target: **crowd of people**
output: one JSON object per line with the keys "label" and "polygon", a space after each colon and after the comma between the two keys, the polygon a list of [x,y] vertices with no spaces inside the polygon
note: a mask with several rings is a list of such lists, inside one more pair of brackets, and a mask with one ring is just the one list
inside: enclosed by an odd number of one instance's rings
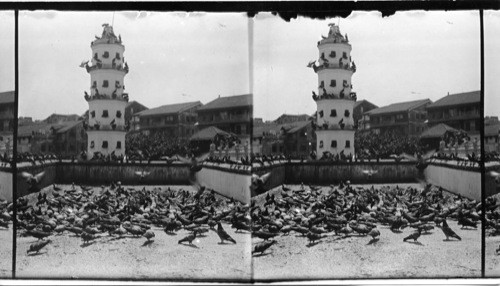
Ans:
{"label": "crowd of people", "polygon": [[126,138],[126,156],[132,159],[136,158],[140,158],[154,160],[159,160],[163,157],[170,157],[176,155],[185,156],[191,152],[196,151],[196,147],[190,147],[188,140],[184,140],[179,138],[173,137],[169,134],[165,132],[157,132],[149,135],[146,135],[139,133],[128,134]]}
{"label": "crowd of people", "polygon": [[378,134],[374,132],[356,132],[355,137],[355,143],[356,157],[361,160],[380,159],[387,159],[391,157],[391,155],[399,155],[403,153],[410,154],[420,154],[424,152],[425,148],[416,137],[401,136],[391,132],[387,132],[382,134]]}

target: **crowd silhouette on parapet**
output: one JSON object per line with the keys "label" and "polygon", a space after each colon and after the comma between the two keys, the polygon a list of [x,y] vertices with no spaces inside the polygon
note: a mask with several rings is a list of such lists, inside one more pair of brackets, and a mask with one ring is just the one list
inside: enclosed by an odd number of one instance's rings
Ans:
{"label": "crowd silhouette on parapet", "polygon": [[11,167],[13,161],[11,156],[6,152],[2,155],[1,153],[0,156],[0,167]]}

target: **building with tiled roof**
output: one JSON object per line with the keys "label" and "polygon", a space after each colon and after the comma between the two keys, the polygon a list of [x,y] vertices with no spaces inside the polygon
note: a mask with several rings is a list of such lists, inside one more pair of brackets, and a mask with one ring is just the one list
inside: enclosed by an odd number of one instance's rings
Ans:
{"label": "building with tiled roof", "polygon": [[141,132],[150,133],[161,132],[166,133],[173,137],[187,139],[193,135],[196,131],[197,113],[195,111],[203,105],[200,101],[189,102],[166,105],[163,105],[155,108],[147,109],[133,115],[139,118],[139,129]]}
{"label": "building with tiled roof", "polygon": [[364,113],[369,121],[369,129],[379,133],[393,132],[393,133],[405,136],[417,136],[426,129],[426,124],[425,122],[427,118],[426,109],[427,106],[432,103],[430,99],[423,99],[419,100],[395,103],[382,107],[373,109]]}
{"label": "building with tiled roof", "polygon": [[210,126],[214,126],[227,132],[236,134],[244,145],[244,141],[250,144],[250,138],[252,125],[253,99],[253,94],[246,94],[242,95],[223,97],[219,97],[197,109],[198,119],[198,127],[200,130]]}
{"label": "building with tiled roof", "polygon": [[480,91],[473,91],[471,92],[460,93],[454,94],[450,94],[427,106],[428,120],[428,125],[433,126],[440,123],[444,123],[454,128],[463,130],[473,137],[479,138],[481,122],[480,111],[482,107],[481,104]]}
{"label": "building with tiled roof", "polygon": [[15,101],[15,91],[8,91],[6,92],[0,92],[0,156],[6,152],[11,152],[13,144],[14,119]]}
{"label": "building with tiled roof", "polygon": [[366,121],[363,115],[364,113],[374,109],[378,108],[378,106],[368,101],[369,100],[357,100],[354,105],[353,110],[353,115],[354,123],[358,125],[358,130],[364,130],[369,129],[369,117],[367,117]]}
{"label": "building with tiled roof", "polygon": [[308,156],[315,146],[315,135],[312,129],[312,125],[310,120],[302,120],[289,123],[277,124],[274,122],[270,122],[253,126],[252,150],[255,154],[266,155],[277,155],[281,154],[290,155],[295,157]]}
{"label": "building with tiled roof", "polygon": [[18,125],[17,150],[21,153],[25,152],[36,153],[53,153],[68,158],[77,155],[82,151],[86,150],[87,139],[83,124],[83,120],[78,120],[74,121],[63,121],[56,123],[38,122],[30,124]]}

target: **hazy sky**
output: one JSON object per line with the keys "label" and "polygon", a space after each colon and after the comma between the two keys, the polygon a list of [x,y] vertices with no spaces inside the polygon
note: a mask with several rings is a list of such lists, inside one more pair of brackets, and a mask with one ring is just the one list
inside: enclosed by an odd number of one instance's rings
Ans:
{"label": "hazy sky", "polygon": [[14,47],[14,11],[0,11],[0,92],[9,91],[14,90],[14,56],[15,52]]}
{"label": "hazy sky", "polygon": [[[204,104],[214,99],[219,95],[224,96],[236,95],[249,93],[248,26],[248,20],[245,14],[239,13],[210,14],[198,13],[158,13],[116,12],[114,18],[114,32],[121,35],[125,48],[124,56],[130,68],[130,72],[125,77],[125,86],[131,100],[135,100],[150,108],[166,104],[200,100]],[[78,64],[92,57],[90,42],[95,39],[94,35],[102,36],[102,23],[112,24],[113,12],[21,12],[19,19],[19,52],[20,60],[19,115],[42,119],[55,112],[81,114],[89,107],[83,97],[84,91],[90,91],[90,75]]]}
{"label": "hazy sky", "polygon": [[[480,31],[479,12],[473,11],[443,12],[415,12],[399,12],[392,16],[383,18],[379,12],[355,12],[345,19],[340,19],[340,29],[342,34],[347,33],[352,47],[351,57],[358,68],[352,79],[353,91],[357,92],[358,99],[365,99],[379,106],[397,102],[429,98],[434,101],[450,93],[466,92],[480,89]],[[311,97],[313,89],[317,92],[317,76],[312,69],[305,67],[309,61],[318,58],[317,41],[324,35],[328,35],[328,23],[338,23],[338,19],[318,20],[299,18],[286,22],[270,14],[259,14],[255,22],[254,41],[255,71],[254,104],[255,116],[274,121],[282,113],[296,114],[301,113],[312,114],[317,107]]]}
{"label": "hazy sky", "polygon": [[500,36],[500,11],[485,11],[484,14],[485,52],[485,115],[489,115],[500,116]]}

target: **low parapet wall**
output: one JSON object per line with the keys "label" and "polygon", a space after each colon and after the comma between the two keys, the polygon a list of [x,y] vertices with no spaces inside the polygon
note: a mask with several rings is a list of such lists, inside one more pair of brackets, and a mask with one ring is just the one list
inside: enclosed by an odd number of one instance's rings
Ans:
{"label": "low parapet wall", "polygon": [[[293,162],[266,164],[262,166],[254,166],[254,173],[260,176],[269,172],[272,174],[270,180],[266,183],[266,188],[273,188],[282,184],[313,184],[324,185],[333,184],[348,180],[354,184],[387,183],[412,183],[417,182],[417,178],[423,178],[423,174],[418,171],[414,162],[354,162],[350,163],[336,162]],[[362,172],[365,170],[373,170],[377,172],[370,177]],[[253,196],[258,194],[251,194]]]}
{"label": "low parapet wall", "polygon": [[441,187],[450,192],[461,195],[465,197],[479,201],[481,200],[481,172],[479,166],[469,167],[461,167],[453,163],[441,162],[433,162],[428,165],[424,172],[427,182]]}
{"label": "low parapet wall", "polygon": [[[92,162],[78,163],[66,161],[67,162],[48,162],[42,165],[22,164],[18,165],[18,175],[17,179],[18,187],[18,195],[23,196],[29,194],[29,187],[24,177],[21,176],[22,172],[27,172],[35,175],[45,170],[45,174],[39,185],[41,189],[54,183],[59,184],[74,184],[97,185],[108,184],[114,181],[119,181],[124,185],[189,185],[190,164],[178,163],[169,164],[161,163],[144,164],[138,163],[125,164],[115,163],[109,163],[105,164]],[[249,202],[250,197],[248,190],[250,183],[250,168],[239,165],[223,165],[207,164],[197,174],[197,178],[201,184],[214,190],[224,196],[244,202]],[[134,172],[141,171],[149,172],[149,175],[142,180]]]}
{"label": "low parapet wall", "polygon": [[12,190],[13,176],[12,172],[10,168],[0,168],[0,198],[1,200],[5,200],[9,202],[12,202],[12,196],[13,192]]}
{"label": "low parapet wall", "polygon": [[[230,198],[233,198],[246,204],[250,202],[249,186],[250,186],[250,166],[233,165],[228,165],[227,167],[209,166],[204,166],[200,172],[196,173],[196,176],[199,183],[209,188],[213,189],[220,194]],[[240,167],[237,169],[233,169],[236,166]]]}
{"label": "low parapet wall", "polygon": [[498,173],[500,173],[500,163],[498,162],[492,162],[490,163],[486,163],[485,168],[486,173],[485,178],[485,189],[486,197],[487,197],[500,193],[500,182],[495,180],[495,179],[499,180],[496,178],[490,175],[491,170],[492,171]]}

